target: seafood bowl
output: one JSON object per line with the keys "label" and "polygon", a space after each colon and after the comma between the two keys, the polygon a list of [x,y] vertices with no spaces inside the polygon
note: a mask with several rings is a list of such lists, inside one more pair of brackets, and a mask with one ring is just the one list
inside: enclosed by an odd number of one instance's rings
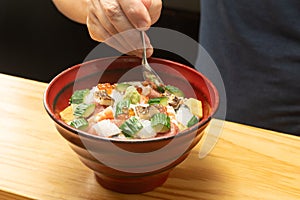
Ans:
{"label": "seafood bowl", "polygon": [[91,88],[99,83],[114,83],[130,81],[143,81],[143,77],[141,71],[141,59],[136,57],[126,56],[97,59],[73,66],[60,73],[51,81],[46,89],[44,96],[44,106],[47,112],[52,119],[57,130],[67,141],[72,150],[77,154],[82,163],[92,170],[98,183],[107,189],[123,193],[141,193],[150,191],[160,186],[166,181],[171,170],[184,160],[188,155],[192,149],[201,139],[205,130],[218,107],[219,103],[219,96],[216,89],[210,80],[197,71],[185,65],[175,62],[163,59],[155,58],[149,58],[149,63],[159,75],[165,83],[175,86],[181,89],[187,97],[192,97],[202,102],[202,106],[203,116],[197,123],[184,130],[179,132],[175,135],[166,135],[159,137],[140,139],[127,139],[100,137],[75,128],[64,122],[61,118],[59,113],[69,105],[71,96],[74,91],[87,88]]}

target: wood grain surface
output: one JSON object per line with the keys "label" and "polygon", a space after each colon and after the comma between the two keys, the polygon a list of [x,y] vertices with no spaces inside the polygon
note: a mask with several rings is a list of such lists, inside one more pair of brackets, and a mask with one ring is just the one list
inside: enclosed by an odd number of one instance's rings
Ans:
{"label": "wood grain surface", "polygon": [[137,195],[129,195],[112,192],[101,187],[96,181],[92,171],[83,165],[54,127],[53,123],[43,107],[43,94],[48,84],[6,75],[0,73],[0,114],[0,199],[15,199],[19,200],[30,199],[54,200],[63,199],[73,200],[86,199],[90,200],[103,199],[209,199],[217,200],[236,199],[248,200],[259,199],[270,199],[291,200],[300,199],[300,137],[293,136],[225,121],[220,139],[211,153],[203,159],[199,159],[199,145],[195,147],[187,159],[172,171],[166,183],[153,191]]}

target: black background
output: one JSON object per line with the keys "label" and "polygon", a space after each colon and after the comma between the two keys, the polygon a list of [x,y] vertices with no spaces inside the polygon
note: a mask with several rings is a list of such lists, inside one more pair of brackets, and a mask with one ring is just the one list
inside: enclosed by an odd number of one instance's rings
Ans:
{"label": "black background", "polygon": [[[22,1],[0,0],[0,72],[32,79],[45,82],[49,82],[53,77],[63,70],[75,64],[81,63],[87,55],[98,43],[92,40],[89,36],[85,25],[79,24],[70,20],[58,12],[52,1],[42,1],[30,0]],[[200,15],[198,12],[191,12],[180,10],[169,9],[164,7],[160,20],[155,25],[155,26],[173,29],[181,32],[189,36],[198,41],[198,35]],[[184,59],[170,53],[157,50],[153,56],[169,59],[184,63],[190,65]]]}

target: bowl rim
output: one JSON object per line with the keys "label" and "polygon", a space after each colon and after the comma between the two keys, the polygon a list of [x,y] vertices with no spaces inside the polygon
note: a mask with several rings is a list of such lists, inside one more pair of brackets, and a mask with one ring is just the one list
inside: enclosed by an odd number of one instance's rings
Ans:
{"label": "bowl rim", "polygon": [[73,134],[77,135],[81,138],[83,136],[90,139],[94,139],[108,142],[123,143],[143,143],[174,139],[177,137],[181,137],[186,135],[197,130],[199,126],[202,127],[208,123],[216,112],[219,106],[219,95],[218,91],[212,81],[210,80],[200,72],[184,64],[169,60],[161,58],[152,57],[148,60],[155,61],[159,61],[168,64],[175,65],[179,66],[192,73],[195,73],[202,77],[205,82],[211,87],[211,91],[214,93],[215,101],[211,106],[211,114],[205,119],[199,121],[199,122],[185,130],[180,132],[175,135],[164,136],[151,138],[141,139],[130,139],[108,138],[99,136],[87,133],[86,131],[79,130],[70,126],[61,120],[57,118],[57,115],[53,111],[47,101],[49,92],[51,88],[60,77],[75,69],[87,64],[101,61],[102,60],[119,59],[132,58],[137,59],[141,59],[134,56],[114,56],[110,57],[98,58],[74,65],[64,70],[55,76],[49,83],[46,88],[44,92],[43,99],[43,104],[45,109],[54,122],[56,123]]}

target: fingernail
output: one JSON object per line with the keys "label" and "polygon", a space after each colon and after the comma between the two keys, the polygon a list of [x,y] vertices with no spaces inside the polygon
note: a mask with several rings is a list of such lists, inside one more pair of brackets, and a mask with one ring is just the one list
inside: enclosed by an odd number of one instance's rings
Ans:
{"label": "fingernail", "polygon": [[149,24],[145,21],[140,21],[138,24],[138,25],[137,29],[142,30],[147,30],[149,28]]}
{"label": "fingernail", "polygon": [[147,48],[146,53],[147,59],[149,56],[150,58],[153,53],[153,47],[152,46],[149,48]]}

